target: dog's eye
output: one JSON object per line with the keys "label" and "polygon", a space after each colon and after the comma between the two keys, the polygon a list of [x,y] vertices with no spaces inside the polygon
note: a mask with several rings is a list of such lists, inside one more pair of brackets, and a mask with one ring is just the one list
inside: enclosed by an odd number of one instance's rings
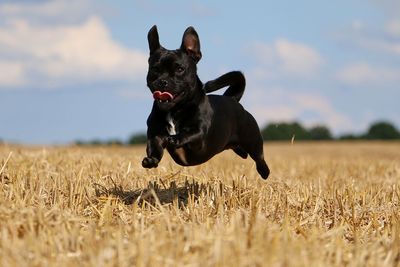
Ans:
{"label": "dog's eye", "polygon": [[176,71],[178,73],[182,73],[186,70],[181,66],[177,66]]}

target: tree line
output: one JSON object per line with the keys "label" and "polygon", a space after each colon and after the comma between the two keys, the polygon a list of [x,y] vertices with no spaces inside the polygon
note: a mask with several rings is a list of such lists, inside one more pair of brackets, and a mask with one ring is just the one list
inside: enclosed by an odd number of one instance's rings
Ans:
{"label": "tree line", "polygon": [[261,130],[264,141],[289,140],[293,138],[297,140],[389,140],[400,139],[400,132],[391,122],[381,121],[371,124],[365,133],[359,134],[344,134],[334,138],[328,127],[321,125],[308,128],[302,126],[300,123],[296,122],[287,123],[285,122],[269,124]]}
{"label": "tree line", "polygon": [[[261,133],[263,137],[264,141],[270,141],[299,140],[314,140],[318,141],[329,140],[393,140],[400,139],[400,132],[392,123],[385,121],[377,121],[379,122],[372,123],[364,133],[360,134],[345,134],[335,137],[332,134],[329,128],[323,125],[319,125],[307,128],[302,125],[298,122],[282,122],[270,123],[261,129]],[[127,141],[117,140],[119,139],[105,140],[80,141],[74,142],[78,145],[126,145],[145,144],[147,140],[146,133],[136,133],[131,135]]]}

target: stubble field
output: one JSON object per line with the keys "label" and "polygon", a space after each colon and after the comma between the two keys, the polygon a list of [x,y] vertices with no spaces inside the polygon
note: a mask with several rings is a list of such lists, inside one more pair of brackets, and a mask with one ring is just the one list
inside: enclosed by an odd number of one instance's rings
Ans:
{"label": "stubble field", "polygon": [[157,169],[149,170],[143,169],[140,164],[145,152],[145,147],[52,147],[0,146],[0,266],[400,266],[400,142],[366,142],[296,143],[266,143],[265,156],[271,170],[271,177],[265,181],[258,177],[252,159],[243,160],[230,151],[224,152],[205,164],[196,167],[184,168],[177,165],[166,155]]}

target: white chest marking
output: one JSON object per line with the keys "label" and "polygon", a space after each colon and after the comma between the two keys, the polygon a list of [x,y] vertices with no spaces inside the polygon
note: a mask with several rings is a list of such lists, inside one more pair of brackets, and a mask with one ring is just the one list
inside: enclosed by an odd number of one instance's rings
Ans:
{"label": "white chest marking", "polygon": [[174,121],[173,120],[172,116],[168,113],[167,118],[166,116],[167,123],[168,121],[167,130],[169,135],[175,135],[177,134]]}

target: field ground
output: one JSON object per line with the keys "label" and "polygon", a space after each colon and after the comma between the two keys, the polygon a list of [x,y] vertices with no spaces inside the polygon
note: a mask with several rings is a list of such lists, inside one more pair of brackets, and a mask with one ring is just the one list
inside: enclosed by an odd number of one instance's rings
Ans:
{"label": "field ground", "polygon": [[145,151],[145,147],[33,147],[4,145],[0,146],[0,266],[400,266],[400,142],[368,142],[296,143],[266,143],[265,155],[272,172],[270,178],[265,181],[258,177],[252,159],[243,160],[230,151],[224,152],[205,164],[195,167],[185,168],[175,165],[167,154],[157,169],[149,170],[143,169],[140,164]]}

